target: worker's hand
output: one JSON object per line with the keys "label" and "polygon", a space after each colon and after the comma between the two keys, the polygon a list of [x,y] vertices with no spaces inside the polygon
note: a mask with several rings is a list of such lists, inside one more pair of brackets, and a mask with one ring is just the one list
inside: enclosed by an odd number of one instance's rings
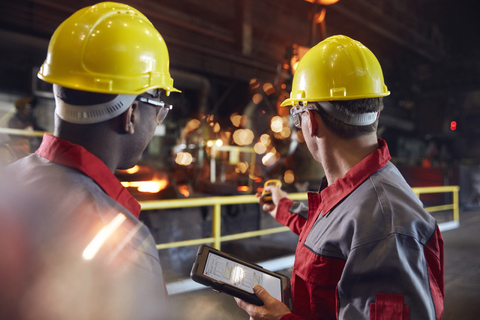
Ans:
{"label": "worker's hand", "polygon": [[288,194],[284,191],[278,188],[271,186],[266,186],[265,189],[266,191],[271,192],[272,196],[272,202],[265,202],[261,197],[261,193],[256,193],[256,195],[258,199],[258,203],[262,205],[263,210],[266,211],[274,218],[276,217],[277,209],[278,204],[281,199],[285,197],[288,197]]}
{"label": "worker's hand", "polygon": [[264,305],[263,306],[259,306],[245,302],[245,301],[238,298],[235,298],[238,306],[246,311],[249,315],[251,320],[279,320],[282,316],[291,312],[287,306],[273,297],[262,287],[256,284],[253,288],[254,293],[259,299],[263,301]]}

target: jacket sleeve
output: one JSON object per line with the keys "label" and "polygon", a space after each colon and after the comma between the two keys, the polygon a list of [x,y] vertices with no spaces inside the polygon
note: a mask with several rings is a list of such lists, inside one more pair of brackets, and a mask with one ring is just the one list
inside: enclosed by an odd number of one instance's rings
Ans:
{"label": "jacket sleeve", "polygon": [[[372,320],[385,319],[397,320],[404,319],[427,319],[431,320],[440,319],[443,311],[443,250],[439,242],[440,232],[436,231],[429,242],[423,245],[416,239],[405,234],[393,233],[381,240],[359,246],[351,251],[337,289],[339,319],[368,319]],[[436,253],[432,255],[429,245]],[[437,242],[438,246],[430,242]]]}
{"label": "jacket sleeve", "polygon": [[290,314],[285,314],[287,315],[282,316],[280,320],[303,320],[303,318],[299,316],[292,313],[288,313]]}
{"label": "jacket sleeve", "polygon": [[286,198],[282,198],[278,205],[276,217],[276,221],[290,228],[295,234],[299,235],[306,221],[306,217],[308,212],[308,207],[303,204],[299,202],[295,202],[290,199]]}

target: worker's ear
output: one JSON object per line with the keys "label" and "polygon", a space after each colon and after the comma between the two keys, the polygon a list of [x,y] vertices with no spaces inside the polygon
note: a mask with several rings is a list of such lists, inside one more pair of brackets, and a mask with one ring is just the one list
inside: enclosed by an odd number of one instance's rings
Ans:
{"label": "worker's ear", "polygon": [[318,134],[318,124],[317,120],[315,116],[315,112],[311,111],[312,110],[308,110],[305,112],[308,117],[308,124],[309,124],[308,128],[310,132],[311,137],[317,136]]}
{"label": "worker's ear", "polygon": [[122,118],[123,129],[124,129],[126,133],[130,134],[134,134],[135,123],[137,119],[136,118],[136,114],[135,112],[138,107],[138,104],[139,103],[135,102],[130,105],[130,107],[123,113]]}

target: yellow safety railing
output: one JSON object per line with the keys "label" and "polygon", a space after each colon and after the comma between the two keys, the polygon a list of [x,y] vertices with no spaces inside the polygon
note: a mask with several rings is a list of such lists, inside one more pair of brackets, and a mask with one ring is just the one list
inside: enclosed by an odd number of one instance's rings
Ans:
{"label": "yellow safety railing", "polygon": [[449,204],[438,206],[425,207],[426,211],[431,212],[444,211],[449,210],[453,210],[453,221],[459,222],[459,194],[460,186],[437,186],[435,187],[416,187],[412,189],[416,195],[420,198],[420,194],[435,193],[443,193],[452,192],[453,194],[452,204]]}
{"label": "yellow safety railing", "polygon": [[[141,201],[142,210],[170,209],[177,208],[181,208],[205,206],[213,206],[212,229],[212,235],[208,238],[195,239],[161,244],[157,244],[157,249],[161,249],[213,243],[213,247],[217,249],[221,249],[221,242],[248,238],[289,231],[285,226],[221,236],[221,206],[224,205],[258,203],[255,195],[242,195],[240,196],[230,196],[201,198],[149,201]],[[458,198],[459,186],[440,186],[438,187],[425,187],[413,188],[414,193],[418,196],[423,193],[440,193],[453,192],[453,204],[424,208],[429,212],[448,210],[453,210],[453,221],[459,221],[459,205]],[[288,196],[293,200],[307,200],[307,193],[293,193]]]}
{"label": "yellow safety railing", "polygon": [[35,131],[22,129],[6,128],[0,128],[0,133],[4,134],[19,135],[26,136],[30,136],[43,137],[43,136],[45,132],[43,131]]}

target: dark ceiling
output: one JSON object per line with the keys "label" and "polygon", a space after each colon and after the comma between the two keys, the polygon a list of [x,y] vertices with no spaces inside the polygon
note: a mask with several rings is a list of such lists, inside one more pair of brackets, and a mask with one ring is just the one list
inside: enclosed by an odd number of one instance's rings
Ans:
{"label": "dark ceiling", "polygon": [[[225,82],[225,91],[231,81],[247,82],[253,78],[273,82],[290,46],[294,44],[309,46],[332,34],[344,34],[362,42],[374,52],[382,65],[386,82],[392,94],[386,101],[386,113],[391,115],[394,121],[410,121],[420,134],[442,132],[446,118],[453,117],[480,120],[480,102],[475,93],[480,84],[480,42],[477,38],[480,28],[477,18],[479,3],[475,0],[342,0],[326,8],[326,31],[322,34],[321,24],[312,29],[312,17],[324,7],[302,0],[129,0],[124,2],[138,9],[148,17],[164,37],[169,49],[172,69],[216,79],[218,83]],[[40,66],[45,58],[48,40],[57,26],[66,18],[79,9],[97,2],[89,0],[2,0],[0,7],[0,92],[26,93],[30,88],[32,69]],[[468,134],[480,134],[473,128]]]}

